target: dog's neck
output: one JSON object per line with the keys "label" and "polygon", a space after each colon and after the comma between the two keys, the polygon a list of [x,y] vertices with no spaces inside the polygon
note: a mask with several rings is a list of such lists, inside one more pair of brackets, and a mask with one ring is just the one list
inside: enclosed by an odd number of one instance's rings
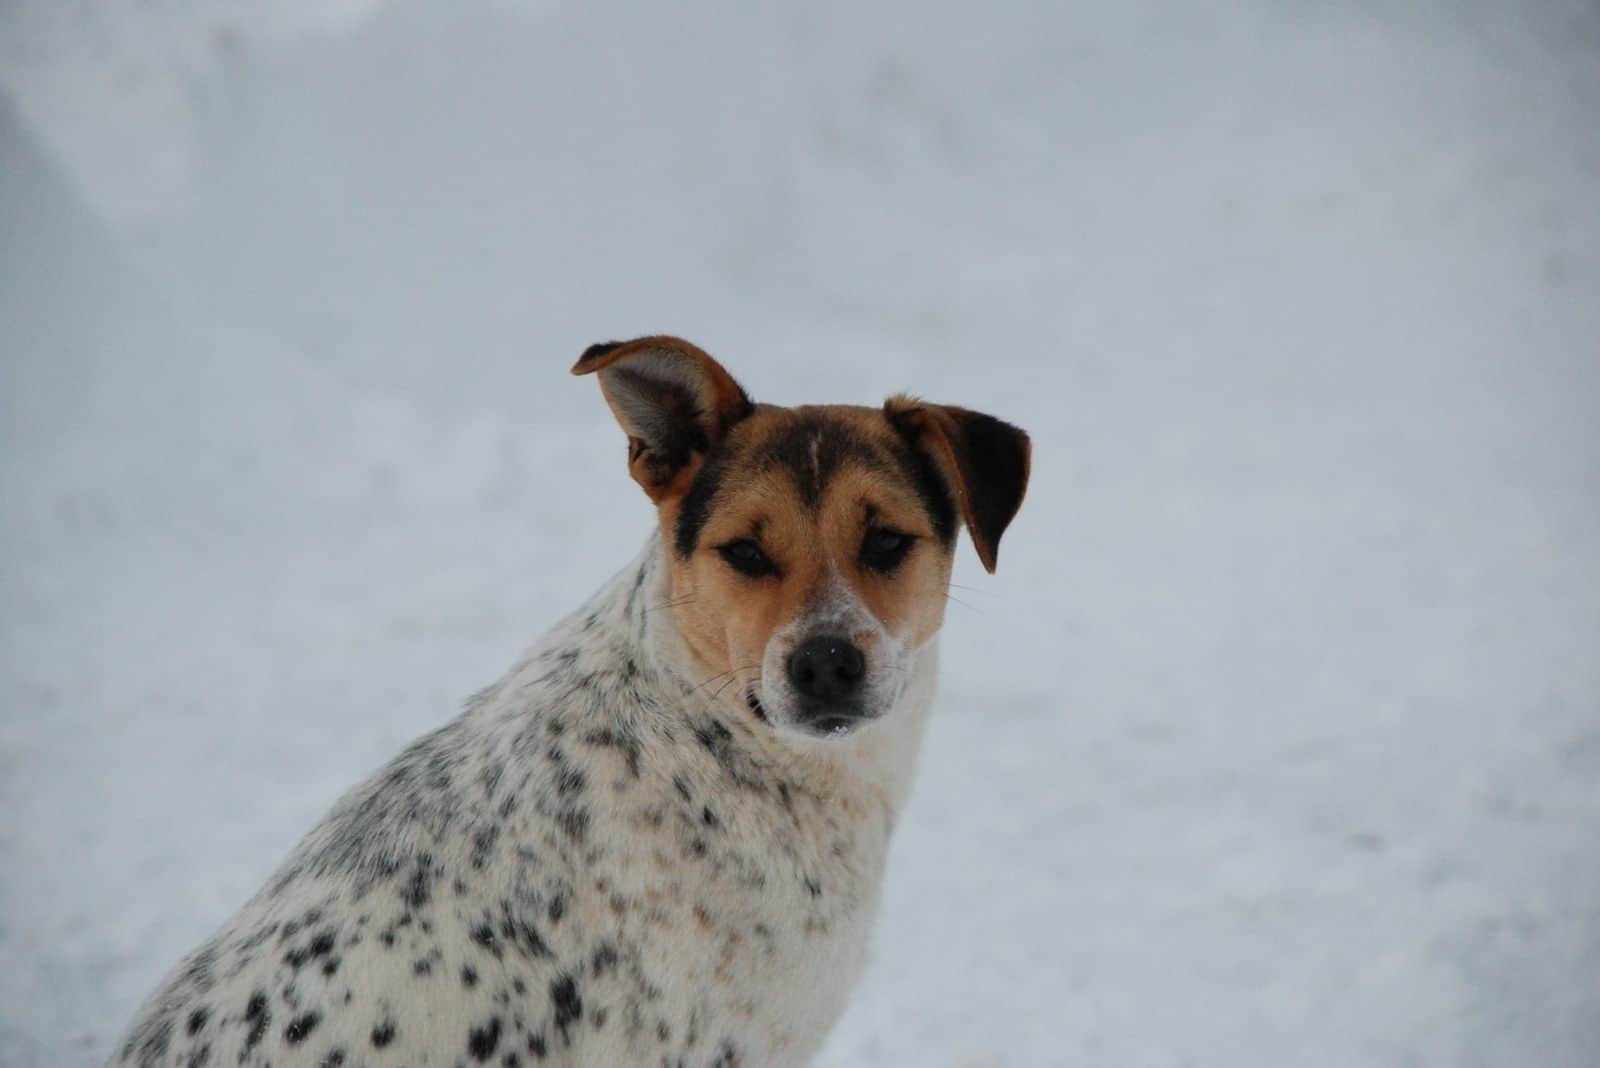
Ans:
{"label": "dog's neck", "polygon": [[918,652],[908,685],[898,703],[880,720],[847,737],[812,740],[758,720],[744,703],[741,689],[706,686],[717,670],[699,662],[678,631],[671,606],[667,563],[661,538],[654,532],[636,558],[624,568],[573,618],[606,627],[624,640],[641,663],[684,699],[672,712],[691,719],[711,716],[727,727],[759,763],[826,784],[866,792],[897,813],[908,795],[935,688],[938,656],[936,638]]}

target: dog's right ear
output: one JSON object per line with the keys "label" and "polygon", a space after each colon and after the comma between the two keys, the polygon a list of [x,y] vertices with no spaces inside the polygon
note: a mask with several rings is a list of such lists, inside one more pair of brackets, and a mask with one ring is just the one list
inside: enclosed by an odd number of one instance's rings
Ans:
{"label": "dog's right ear", "polygon": [[598,373],[602,393],[629,440],[629,472],[655,502],[683,493],[705,454],[737,423],[753,411],[753,403],[730,374],[708,354],[687,341],[671,336],[649,336],[630,341],[596,344],[587,349],[571,371],[576,375]]}

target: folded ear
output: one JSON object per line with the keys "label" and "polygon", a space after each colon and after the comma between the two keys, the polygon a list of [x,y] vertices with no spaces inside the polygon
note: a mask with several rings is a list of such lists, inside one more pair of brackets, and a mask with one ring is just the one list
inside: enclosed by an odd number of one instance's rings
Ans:
{"label": "folded ear", "polygon": [[731,427],[753,410],[752,402],[728,372],[705,352],[685,340],[668,336],[649,336],[629,341],[598,344],[587,349],[571,371],[577,375],[598,373],[603,395],[629,439],[629,472],[653,500],[659,501],[687,487],[686,476]]}
{"label": "folded ear", "polygon": [[978,554],[987,571],[995,572],[999,541],[1022,503],[1030,472],[1031,444],[1027,434],[1019,428],[988,415],[958,407],[934,405],[904,395],[892,397],[884,405],[885,414],[898,431],[934,459],[956,501]]}

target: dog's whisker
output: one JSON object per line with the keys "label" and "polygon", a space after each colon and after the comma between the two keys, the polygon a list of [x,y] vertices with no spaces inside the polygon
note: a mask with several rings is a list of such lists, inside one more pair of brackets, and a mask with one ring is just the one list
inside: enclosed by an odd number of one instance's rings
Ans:
{"label": "dog's whisker", "polygon": [[996,591],[952,582],[948,582],[946,588],[952,588],[984,596],[997,597],[1003,596],[1000,592]]}
{"label": "dog's whisker", "polygon": [[972,611],[982,614],[982,610],[957,598],[947,591],[946,596],[948,600]]}
{"label": "dog's whisker", "polygon": [[716,674],[698,684],[689,691],[691,694],[697,692],[706,686],[725,678],[730,675],[736,675],[739,671],[755,670],[759,671],[760,664],[752,664],[738,666]]}
{"label": "dog's whisker", "polygon": [[715,701],[731,686],[736,683],[743,681],[736,674],[721,686],[717,690],[712,696],[711,700]]}
{"label": "dog's whisker", "polygon": [[697,692],[707,686],[724,678],[733,673],[731,670],[718,673],[703,681],[692,688],[689,692],[692,694]]}
{"label": "dog's whisker", "polygon": [[696,599],[696,595],[689,595],[682,598],[674,600],[670,600],[644,608],[642,613],[647,614],[664,609],[668,609],[678,607],[691,603]]}

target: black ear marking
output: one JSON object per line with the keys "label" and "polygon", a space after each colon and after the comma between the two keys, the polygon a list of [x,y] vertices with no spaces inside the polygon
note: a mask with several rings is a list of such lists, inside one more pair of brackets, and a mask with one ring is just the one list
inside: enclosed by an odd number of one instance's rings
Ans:
{"label": "black ear marking", "polygon": [[583,373],[576,370],[586,364],[596,361],[621,347],[625,342],[611,341],[594,344],[586,348],[574,369],[574,373]]}
{"label": "black ear marking", "polygon": [[1031,467],[1031,441],[1024,430],[991,416],[959,407],[927,404],[905,396],[895,396],[884,404],[885,414],[898,431],[937,462],[957,503],[981,561],[989,572],[995,571],[1000,539],[1021,506]]}
{"label": "black ear marking", "polygon": [[689,469],[696,456],[705,456],[733,425],[753,411],[753,403],[729,373],[705,352],[683,339],[666,336],[650,336],[627,342],[605,342],[588,347],[572,369],[574,375],[597,374],[606,401],[629,438],[629,471],[653,499],[660,500],[682,490],[679,476]]}

